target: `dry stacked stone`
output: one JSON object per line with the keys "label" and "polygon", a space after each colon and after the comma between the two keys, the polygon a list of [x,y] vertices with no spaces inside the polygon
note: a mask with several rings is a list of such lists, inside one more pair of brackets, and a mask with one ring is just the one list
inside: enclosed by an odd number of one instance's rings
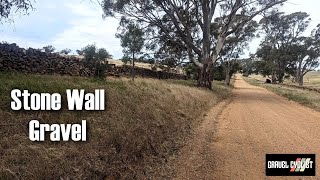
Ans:
{"label": "dry stacked stone", "polygon": [[13,71],[27,73],[55,74],[75,76],[90,76],[91,74],[90,70],[84,67],[80,59],[73,57],[63,57],[58,54],[54,53],[45,53],[38,49],[31,48],[27,49],[21,48],[15,44],[6,44],[0,43],[0,70],[5,71]]}
{"label": "dry stacked stone", "polygon": [[[10,44],[0,43],[0,71],[11,71],[27,73],[55,74],[63,75],[78,76],[92,76],[94,73],[84,66],[80,58],[72,57],[67,57],[54,53],[45,53],[38,49],[31,48],[27,49],[21,48],[14,43]],[[159,71],[155,71],[148,69],[136,67],[135,72],[136,75],[142,77],[164,79],[188,79],[185,75]],[[130,77],[132,68],[128,66],[121,66],[117,67],[114,65],[110,64],[110,68],[108,68],[108,75],[120,77]]]}
{"label": "dry stacked stone", "polygon": [[[164,79],[175,79],[186,80],[187,78],[187,76],[186,75],[173,73],[162,71],[155,71],[148,69],[137,67],[135,67],[135,73],[137,76],[149,78]],[[109,71],[109,75],[117,76],[120,77],[124,76],[127,77],[131,76],[132,67],[130,66],[119,66],[115,67],[115,66]]]}

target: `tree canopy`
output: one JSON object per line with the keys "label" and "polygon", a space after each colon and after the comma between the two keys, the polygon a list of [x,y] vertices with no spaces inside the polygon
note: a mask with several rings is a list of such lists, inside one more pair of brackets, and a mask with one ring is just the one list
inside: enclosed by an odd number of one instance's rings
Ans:
{"label": "tree canopy", "polygon": [[132,80],[134,80],[135,76],[135,61],[136,55],[141,54],[141,51],[144,46],[145,41],[144,36],[144,32],[137,23],[135,23],[125,18],[122,18],[120,23],[120,27],[118,29],[119,33],[116,34],[116,37],[121,39],[121,45],[123,48],[124,56],[124,60],[131,56],[132,58]]}
{"label": "tree canopy", "polygon": [[[227,37],[235,33],[241,29],[256,16],[269,9],[286,1],[286,0],[233,0],[220,1],[216,0],[188,0],[184,1],[172,0],[135,0],[131,1],[123,0],[102,0],[102,6],[105,16],[115,16],[117,13],[130,18],[146,26],[150,35],[154,38],[162,36],[169,40],[178,42],[181,47],[187,49],[188,57],[197,67],[202,69],[198,82],[198,86],[203,86],[211,88],[212,75],[212,69],[223,47]],[[213,23],[219,24],[218,29],[213,29]],[[212,30],[216,31],[216,37],[211,34]]]}
{"label": "tree canopy", "polygon": [[94,44],[90,44],[81,49],[82,50],[77,50],[78,54],[84,56],[85,62],[89,67],[94,67],[97,62],[102,63],[108,59],[112,58],[112,56],[106,49],[102,48],[96,48],[98,47]]}
{"label": "tree canopy", "polygon": [[55,47],[51,45],[47,45],[49,46],[45,46],[41,49],[43,49],[45,53],[53,53],[55,51]]}
{"label": "tree canopy", "polygon": [[306,12],[297,12],[286,15],[282,12],[273,12],[266,15],[260,22],[260,23],[265,34],[265,37],[256,54],[256,55],[264,61],[258,63],[258,67],[263,75],[272,75],[272,82],[283,82],[283,78],[286,73],[295,77],[295,81],[299,82],[300,85],[303,85],[303,76],[308,72],[315,69],[319,64],[319,26],[312,31],[311,35],[305,37],[305,32],[309,26],[311,20]]}
{"label": "tree canopy", "polygon": [[1,0],[0,3],[0,22],[4,22],[5,21],[10,20],[10,15],[14,14],[15,13],[19,13],[28,14],[29,10],[32,10],[33,8],[32,3],[34,3],[30,0]]}
{"label": "tree canopy", "polygon": [[64,49],[59,52],[62,54],[68,55],[72,50],[68,48]]}
{"label": "tree canopy", "polygon": [[98,47],[94,44],[90,44],[80,50],[77,50],[77,53],[80,55],[84,56],[84,65],[94,72],[94,76],[99,78],[104,79],[106,75],[106,71],[108,70],[109,66],[106,60],[112,58],[112,55],[104,48],[96,48]]}
{"label": "tree canopy", "polygon": [[117,38],[120,38],[121,44],[122,48],[123,46],[123,51],[126,56],[128,56],[140,53],[140,52],[144,46],[144,40],[145,42],[144,35],[144,31],[140,28],[138,24],[134,23],[134,22],[123,18],[120,23],[120,25],[118,29],[119,34],[118,32],[116,35]]}

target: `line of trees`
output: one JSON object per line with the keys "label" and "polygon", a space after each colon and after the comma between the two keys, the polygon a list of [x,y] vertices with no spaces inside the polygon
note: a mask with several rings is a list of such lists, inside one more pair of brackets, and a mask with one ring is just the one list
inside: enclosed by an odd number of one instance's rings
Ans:
{"label": "line of trees", "polygon": [[[104,48],[99,48],[94,44],[90,44],[80,49],[82,50],[76,50],[77,54],[81,56],[83,56],[83,65],[88,68],[93,72],[94,72],[94,76],[103,79],[106,77],[106,71],[108,70],[109,66],[107,61],[108,59],[112,59],[112,55]],[[51,45],[47,45],[49,46],[44,46],[41,50],[48,54],[53,53],[55,53],[55,47]],[[66,48],[57,53],[67,55],[73,50]]]}
{"label": "line of trees", "polygon": [[[191,18],[191,12],[182,10],[187,6],[189,9],[196,8],[204,8],[195,4],[188,5],[179,1],[169,1],[162,4],[155,1],[150,1],[148,8],[153,11],[147,12],[143,7],[144,3],[139,1],[126,2],[118,1],[104,1],[103,7],[105,11],[105,16],[111,16],[115,13],[123,14],[120,25],[120,33],[116,35],[121,39],[122,45],[127,59],[135,59],[134,54],[139,54],[143,48],[153,52],[153,59],[160,59],[162,63],[170,67],[175,67],[187,62],[193,62],[185,67],[188,74],[192,74],[198,81],[198,85],[210,88],[211,82],[213,78],[225,80],[225,84],[229,85],[232,74],[238,70],[241,62],[243,69],[251,69],[246,73],[260,73],[266,76],[269,76],[273,83],[277,82],[282,83],[286,74],[294,77],[293,80],[303,86],[303,78],[306,73],[314,70],[319,66],[320,46],[319,42],[320,24],[312,31],[309,36],[305,36],[305,32],[309,25],[311,20],[306,12],[297,12],[287,15],[275,8],[267,7],[263,10],[258,12],[263,16],[259,23],[251,19],[245,22],[242,15],[232,16],[226,12],[227,16],[217,17],[210,23],[210,52],[209,59],[214,61],[207,63],[203,58],[207,52],[204,47],[205,43],[203,26],[198,25],[204,22],[204,14],[199,14],[197,20],[195,13]],[[240,56],[244,54],[244,50],[248,47],[249,42],[256,37],[258,32],[264,34],[264,37],[257,52],[249,59],[239,61]],[[221,38],[221,33],[225,27],[225,22],[227,17],[231,18],[228,35],[223,36],[223,42],[218,43]],[[131,52],[135,52],[132,57],[127,55],[130,49],[128,42],[132,44],[139,43],[131,46]],[[137,36],[133,35],[132,27],[141,33]],[[192,40],[191,44],[186,43],[188,37]],[[197,54],[196,47],[202,54]],[[162,5],[160,9],[154,5]],[[140,5],[138,9],[132,7]],[[260,60],[256,62],[251,62],[256,59]],[[175,7],[180,10],[175,12]],[[238,25],[241,24],[241,27],[233,27]],[[172,12],[167,10],[172,8]],[[158,14],[162,11],[162,16]],[[243,15],[248,12],[242,12]],[[194,75],[195,72],[200,74]],[[203,67],[206,67],[205,72]]]}
{"label": "line of trees", "polygon": [[253,58],[258,58],[259,60],[253,64],[257,72],[261,73],[262,75],[269,76],[273,83],[283,83],[285,75],[289,75],[293,77],[292,81],[299,83],[300,86],[303,86],[303,81],[305,74],[316,69],[320,64],[320,24],[307,36],[305,35],[311,20],[308,14],[304,12],[297,12],[287,15],[282,12],[272,12],[268,14],[265,14],[264,18],[260,21],[261,26],[265,36],[260,45],[260,47]]}
{"label": "line of trees", "polygon": [[229,37],[234,36],[252,23],[254,17],[285,2],[287,0],[226,0],[222,1],[218,0],[186,0],[182,1],[176,0],[135,0],[131,1],[123,0],[103,0],[101,4],[104,12],[104,16],[115,16],[120,14],[123,18],[127,18],[140,24],[146,33],[146,35],[150,41],[147,47],[161,49],[163,45],[169,48],[178,49],[182,57],[187,56],[188,60],[192,62],[200,71],[198,77],[198,86],[203,87],[212,88],[213,71],[214,67],[221,57],[221,53],[225,47]]}
{"label": "line of trees", "polygon": [[[132,62],[132,78],[134,79],[134,68],[135,60],[156,59],[169,67],[175,67],[184,63],[192,62],[192,68],[197,71],[197,83],[199,87],[211,88],[214,74],[223,69],[226,85],[229,85],[231,75],[239,64],[239,58],[252,38],[256,37],[259,26],[265,36],[257,52],[251,59],[260,58],[258,62],[246,63],[245,67],[271,77],[273,83],[282,82],[286,74],[293,76],[295,81],[302,85],[304,75],[319,66],[319,58],[320,54],[319,45],[320,24],[306,37],[305,33],[311,20],[308,14],[303,12],[298,12],[287,15],[278,11],[277,7],[284,4],[287,0],[168,0],[101,0],[101,5],[104,13],[104,17],[121,15],[121,20],[116,37],[120,39],[124,54],[124,59]],[[1,3],[0,8],[1,21],[9,18],[14,9],[26,13],[33,8],[29,0],[14,0],[9,2],[5,1]],[[87,46],[87,53],[79,51],[77,53],[92,54],[109,54],[98,49],[93,50],[93,46]],[[51,45],[43,48],[45,52],[51,53],[55,50]],[[261,14],[263,19],[258,23],[252,19]],[[70,53],[71,49],[65,49],[60,52],[65,55]],[[143,50],[152,53],[148,54],[142,53]],[[250,63],[255,67],[247,67]],[[88,58],[92,60],[100,58]]]}

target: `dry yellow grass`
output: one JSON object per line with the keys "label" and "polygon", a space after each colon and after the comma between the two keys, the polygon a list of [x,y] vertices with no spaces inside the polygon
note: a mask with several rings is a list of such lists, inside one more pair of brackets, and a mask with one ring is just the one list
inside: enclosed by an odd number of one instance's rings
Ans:
{"label": "dry yellow grass", "polygon": [[[147,69],[151,69],[152,65],[150,64],[138,62],[135,62],[135,64],[138,68],[139,67]],[[125,64],[120,60],[116,60],[110,59],[107,61],[111,64],[115,64],[117,66],[122,66]]]}
{"label": "dry yellow grass", "polygon": [[[136,62],[135,61],[135,66],[138,67],[147,69],[151,69],[152,65],[148,63]],[[117,66],[123,66],[124,64],[121,60],[111,59],[107,59],[108,63],[111,64],[115,64]],[[71,55],[77,58],[83,59],[84,57],[85,56],[77,55]],[[158,68],[156,69],[159,71],[162,69]],[[131,62],[127,63],[130,64],[130,63]]]}
{"label": "dry yellow grass", "polygon": [[[152,178],[160,172],[166,172],[162,170],[169,158],[178,152],[192,131],[201,121],[200,116],[213,105],[230,94],[230,89],[216,84],[214,92],[172,82],[147,79],[137,79],[136,83],[123,79],[109,79],[105,81],[76,77],[70,77],[39,75],[30,75],[7,73],[0,73],[0,100],[0,179],[85,179],[143,179]],[[74,88],[82,88],[88,91],[98,88],[102,88],[106,90],[107,97],[106,102],[106,110],[102,112],[75,112],[68,111],[65,106],[60,112],[11,112],[10,107],[10,92],[12,88],[27,89],[33,92],[60,92],[64,97],[65,89]],[[76,123],[85,118],[89,126],[87,142],[63,142],[55,143],[47,141],[40,143],[31,142],[28,138],[28,122],[32,119],[37,119],[44,123]]]}
{"label": "dry yellow grass", "polygon": [[307,73],[304,80],[305,82],[305,86],[310,87],[316,88],[320,89],[320,71],[316,71],[318,72],[311,72]]}
{"label": "dry yellow grass", "polygon": [[[138,67],[148,69],[150,69],[151,71],[153,64],[139,62],[135,62],[135,66]],[[110,59],[108,60],[109,64],[115,64],[117,66],[122,66],[125,64],[120,60],[116,60]],[[176,73],[182,74],[184,73],[182,69],[180,68],[172,68],[172,70],[171,68],[172,72],[178,72]],[[157,71],[161,71],[163,70],[157,67]],[[130,63],[126,64],[129,65],[130,65]]]}
{"label": "dry yellow grass", "polygon": [[[320,93],[316,91],[312,91],[307,89],[302,89],[297,87],[278,84],[265,84],[265,78],[259,75],[250,75],[248,78],[244,77],[245,80],[250,83],[254,85],[261,86],[265,88],[289,99],[297,102],[303,105],[310,107],[319,111],[320,111]],[[318,84],[318,78],[320,77],[320,73],[318,72],[313,72],[306,75],[310,78],[309,83],[308,82],[309,87],[315,88],[320,87],[320,81]],[[291,84],[286,81],[285,84]]]}
{"label": "dry yellow grass", "polygon": [[[307,87],[315,88],[320,89],[320,72],[318,71],[314,71],[306,74],[304,78],[304,86]],[[264,77],[260,75],[256,75],[252,74],[254,75],[250,75],[250,77],[258,80],[261,81],[265,82],[265,81],[267,77]],[[290,79],[285,79],[284,82],[284,84],[294,85],[298,85],[297,83],[293,83]]]}

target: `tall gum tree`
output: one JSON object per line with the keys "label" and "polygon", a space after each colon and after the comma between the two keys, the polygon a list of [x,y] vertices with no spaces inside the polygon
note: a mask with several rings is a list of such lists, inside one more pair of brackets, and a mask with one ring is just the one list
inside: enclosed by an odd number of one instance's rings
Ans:
{"label": "tall gum tree", "polygon": [[[201,69],[198,80],[198,86],[212,88],[212,74],[213,68],[223,47],[227,37],[240,29],[255,17],[265,11],[283,3],[287,0],[103,0],[101,3],[105,16],[111,16],[120,15],[132,18],[151,27],[159,28],[165,34],[168,39],[173,39],[173,36],[177,36],[188,50],[189,59],[199,68]],[[211,24],[216,17],[220,17],[222,26],[219,30],[217,38],[214,38],[211,34]],[[165,26],[164,17],[172,23],[171,27]],[[237,21],[234,20],[237,16]]]}
{"label": "tall gum tree", "polygon": [[145,42],[144,35],[144,30],[140,29],[139,25],[135,23],[124,18],[123,17],[120,23],[120,27],[118,29],[119,33],[116,34],[116,37],[121,39],[121,46],[123,47],[123,51],[125,55],[125,57],[129,57],[131,54],[132,60],[132,68],[131,73],[132,77],[132,81],[134,81],[135,75],[135,59],[137,54],[140,54]]}
{"label": "tall gum tree", "polygon": [[303,85],[303,77],[306,73],[315,69],[319,64],[319,24],[317,29],[313,30],[310,36],[303,36],[309,25],[311,20],[306,12],[296,12],[286,15],[281,12],[276,12],[264,17],[260,22],[260,23],[265,34],[265,37],[261,44],[256,54],[266,62],[265,65],[271,65],[271,69],[272,81],[282,83],[285,72],[295,77],[295,81],[301,86]]}
{"label": "tall gum tree", "polygon": [[249,42],[257,35],[256,32],[259,26],[257,22],[253,20],[248,23],[242,28],[237,31],[233,34],[226,38],[224,47],[221,51],[220,56],[221,56],[220,60],[222,65],[224,69],[225,77],[225,85],[229,86],[230,84],[231,77],[234,72],[233,71],[234,67],[237,63],[236,62],[241,57],[239,56],[244,54],[244,50],[249,47]]}
{"label": "tall gum tree", "polygon": [[320,23],[315,30],[312,31],[310,36],[306,37],[302,37],[300,38],[300,42],[292,46],[291,47],[291,51],[293,55],[293,57],[295,61],[295,81],[300,84],[299,85],[299,86],[303,86],[304,82],[304,77],[308,72],[313,71],[320,65]]}
{"label": "tall gum tree", "polygon": [[[265,37],[261,44],[261,50],[265,47],[269,47],[272,49],[269,52],[265,51],[265,57],[269,56],[268,57],[271,62],[273,60],[272,79],[275,84],[277,82],[282,83],[283,82],[283,78],[285,74],[285,70],[289,68],[292,64],[294,59],[291,50],[293,45],[301,41],[302,34],[305,32],[311,20],[308,14],[304,12],[296,12],[286,15],[282,12],[272,12],[272,13],[265,15],[265,17],[261,19],[260,23],[263,31],[265,35]],[[260,49],[260,53],[262,52]]]}

